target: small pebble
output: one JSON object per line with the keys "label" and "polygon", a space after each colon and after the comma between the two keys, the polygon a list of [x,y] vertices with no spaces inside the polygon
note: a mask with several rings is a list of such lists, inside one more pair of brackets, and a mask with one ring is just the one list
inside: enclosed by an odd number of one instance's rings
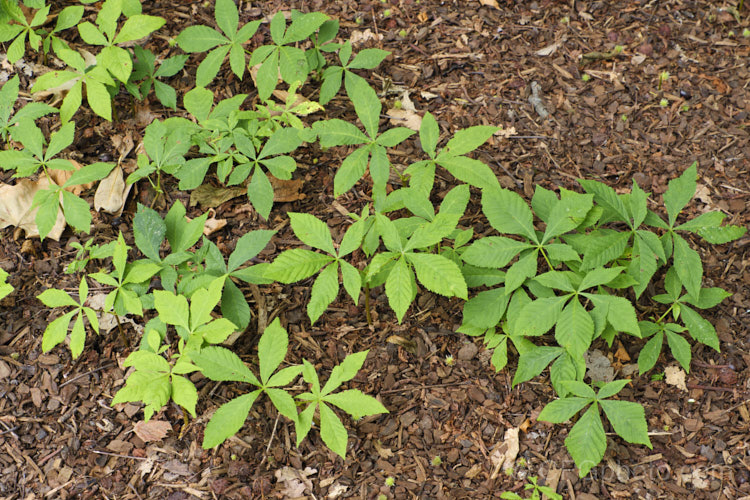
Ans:
{"label": "small pebble", "polygon": [[467,361],[473,359],[476,355],[480,349],[473,343],[466,343],[459,351],[457,355],[458,359],[463,361]]}

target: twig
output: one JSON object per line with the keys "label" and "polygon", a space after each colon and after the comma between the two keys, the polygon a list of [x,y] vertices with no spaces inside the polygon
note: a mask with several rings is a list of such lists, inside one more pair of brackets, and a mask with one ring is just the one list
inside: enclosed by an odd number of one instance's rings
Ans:
{"label": "twig", "polygon": [[267,456],[270,451],[270,449],[275,436],[276,431],[278,422],[281,415],[277,413],[277,417],[276,417],[272,431],[272,434],[269,440],[266,450],[266,454]]}
{"label": "twig", "polygon": [[99,371],[103,370],[110,367],[115,365],[112,363],[108,363],[98,368],[82,374],[80,374],[65,382],[59,385],[58,387],[61,388],[75,381]]}
{"label": "twig", "polygon": [[115,457],[131,459],[138,460],[148,460],[148,458],[143,457],[139,457],[128,455],[119,454],[108,452],[101,451],[90,448],[88,448],[88,451],[92,452],[92,453]]}

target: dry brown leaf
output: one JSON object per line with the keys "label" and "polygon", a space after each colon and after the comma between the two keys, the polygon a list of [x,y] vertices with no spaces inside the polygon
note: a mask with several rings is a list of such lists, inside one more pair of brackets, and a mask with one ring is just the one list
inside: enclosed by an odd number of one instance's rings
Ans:
{"label": "dry brown leaf", "polygon": [[[39,236],[39,232],[35,220],[38,208],[31,209],[33,198],[37,191],[49,188],[49,180],[44,176],[36,181],[28,179],[21,179],[14,185],[0,184],[0,229],[11,225],[23,229],[27,238]],[[58,210],[57,220],[47,237],[58,242],[66,225],[62,211]]]}
{"label": "dry brown leaf", "polygon": [[484,6],[489,6],[498,9],[500,9],[500,7],[497,0],[479,0],[480,4]]}
{"label": "dry brown leaf", "polygon": [[519,427],[506,429],[502,443],[498,443],[490,456],[490,460],[494,467],[490,478],[492,480],[496,479],[500,472],[508,469],[512,469],[516,458],[520,449],[519,440]]}
{"label": "dry brown leaf", "polygon": [[285,496],[285,498],[298,498],[304,495],[305,490],[313,491],[313,483],[307,477],[317,473],[317,470],[307,466],[303,471],[286,466],[279,469],[274,472],[277,482],[283,485],[283,489],[279,492]]}
{"label": "dry brown leaf", "polygon": [[122,167],[118,165],[111,171],[109,175],[100,182],[94,196],[94,207],[96,211],[103,211],[107,213],[119,216],[124,208],[127,197],[132,187],[132,184],[126,184],[124,179]]}
{"label": "dry brown leaf", "polygon": [[369,28],[363,31],[352,31],[350,35],[350,41],[353,46],[357,46],[371,40],[377,42],[383,40],[383,34],[379,33],[373,33]]}
{"label": "dry brown leaf", "polygon": [[158,420],[149,420],[148,422],[142,421],[138,421],[134,426],[133,432],[144,442],[161,441],[172,429],[171,424],[167,422]]}
{"label": "dry brown leaf", "polygon": [[379,440],[373,440],[373,444],[380,457],[384,459],[388,459],[394,456],[394,454],[390,448],[385,448]]}
{"label": "dry brown leaf", "polygon": [[516,129],[512,126],[507,128],[501,126],[501,128],[496,132],[493,135],[497,137],[506,138],[517,135]]}
{"label": "dry brown leaf", "polygon": [[203,208],[215,208],[232,199],[246,194],[246,188],[240,186],[224,187],[217,187],[204,183],[192,191],[189,203],[191,207],[198,204]]}
{"label": "dry brown leaf", "polygon": [[676,365],[672,365],[665,368],[665,381],[667,384],[675,386],[683,391],[687,392],[688,390],[686,386],[686,374],[683,369]]}
{"label": "dry brown leaf", "polygon": [[416,354],[417,350],[417,346],[416,342],[397,335],[391,335],[385,340],[389,343],[397,345],[402,347],[408,352],[412,354]]}
{"label": "dry brown leaf", "polygon": [[[74,170],[63,170],[56,169],[48,171],[50,178],[59,186],[61,186],[68,181],[74,172]],[[95,182],[90,182],[85,184],[70,186],[64,189],[78,196],[84,191],[90,189],[94,186]],[[69,159],[68,161],[74,166],[76,170],[83,168],[81,164],[75,160]]]}
{"label": "dry brown leaf", "polygon": [[554,43],[549,45],[543,48],[536,51],[535,54],[538,56],[548,56],[554,54],[560,46],[562,42],[556,42]]}
{"label": "dry brown leaf", "polygon": [[410,111],[403,109],[390,109],[385,112],[390,118],[390,123],[395,126],[404,126],[412,130],[419,131],[422,121],[422,117],[414,111]]}
{"label": "dry brown leaf", "polygon": [[285,180],[269,175],[268,178],[274,190],[274,202],[288,202],[297,201],[305,198],[305,194],[300,192],[304,182],[299,179]]}

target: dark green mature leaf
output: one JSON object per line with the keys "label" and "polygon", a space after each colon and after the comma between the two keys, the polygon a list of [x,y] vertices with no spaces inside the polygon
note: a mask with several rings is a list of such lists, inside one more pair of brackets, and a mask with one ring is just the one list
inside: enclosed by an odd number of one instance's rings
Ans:
{"label": "dark green mature leaf", "polygon": [[565,441],[566,446],[579,469],[579,477],[585,477],[593,467],[600,463],[606,450],[606,435],[601,420],[596,402],[588,409],[573,427]]}
{"label": "dark green mature leaf", "polygon": [[650,448],[653,448],[648,435],[648,429],[643,406],[635,402],[614,400],[600,400],[599,402],[608,418],[616,433],[626,441],[630,443],[645,445]]}
{"label": "dark green mature leaf", "polygon": [[674,267],[683,285],[691,297],[698,297],[700,293],[700,289],[703,273],[703,268],[700,256],[697,251],[693,250],[686,241],[676,233],[673,237],[674,243]]}
{"label": "dark green mature leaf", "polygon": [[209,449],[219,445],[229,437],[237,433],[243,425],[253,404],[262,391],[256,390],[238,397],[224,404],[215,412],[206,426],[202,446],[205,449]]}
{"label": "dark green mature leaf", "polygon": [[522,382],[529,380],[538,375],[555,359],[563,353],[562,347],[544,346],[535,346],[533,349],[520,353],[517,369],[513,379],[513,387]]}
{"label": "dark green mature leaf", "polygon": [[715,330],[712,324],[691,308],[683,304],[681,308],[681,316],[684,323],[687,328],[690,335],[695,340],[715,349],[717,352],[720,351],[719,339]]}
{"label": "dark green mature leaf", "polygon": [[489,236],[474,241],[463,253],[461,257],[464,261],[475,266],[489,268],[500,268],[504,267],[517,255],[523,250],[532,247],[529,243],[511,239],[506,237],[501,237]]}

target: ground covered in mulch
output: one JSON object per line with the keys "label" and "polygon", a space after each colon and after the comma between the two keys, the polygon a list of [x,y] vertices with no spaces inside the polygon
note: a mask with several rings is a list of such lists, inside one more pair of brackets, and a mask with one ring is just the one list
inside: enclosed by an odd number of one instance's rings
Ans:
{"label": "ground covered in mulch", "polygon": [[[2,302],[0,312],[0,497],[7,498],[378,498],[498,498],[503,490],[520,491],[527,475],[539,476],[567,498],[738,498],[750,495],[748,379],[750,361],[748,237],[724,246],[697,246],[705,261],[705,286],[720,286],[735,294],[708,314],[722,341],[721,352],[695,346],[686,391],[649,376],[636,377],[620,396],[644,404],[654,449],[630,445],[610,434],[606,459],[581,480],[563,444],[570,426],[537,422],[535,417],[555,395],[545,376],[511,388],[512,371],[494,372],[481,342],[454,332],[461,322],[460,303],[423,292],[399,326],[381,288],[372,291],[374,327],[367,326],[364,311],[342,295],[313,328],[305,313],[311,282],[261,287],[262,302],[246,292],[252,308],[265,307],[268,319],[279,315],[291,334],[289,361],[311,360],[324,374],[349,353],[370,348],[369,360],[352,385],[381,399],[390,414],[347,423],[351,445],[345,461],[324,448],[316,431],[296,449],[293,428],[265,399],[255,405],[242,431],[217,449],[205,451],[199,446],[209,412],[245,388],[199,381],[201,415],[181,437],[182,413],[172,405],[154,418],[172,425],[165,438],[146,444],[132,429],[143,417],[137,404],[110,408],[111,397],[125,383],[122,361],[130,351],[113,332],[89,339],[82,358],[73,361],[65,348],[41,353],[42,331],[54,316],[34,298],[47,287],[75,287],[76,280],[62,271],[74,254],[69,230],[59,242],[28,240],[9,227],[1,232],[0,262],[17,290]],[[654,210],[669,181],[696,160],[700,168],[698,199],[688,207],[693,215],[709,209],[723,210],[732,224],[748,225],[750,90],[750,39],[741,35],[749,23],[747,9],[736,19],[732,2],[543,0],[523,2],[408,0],[291,3],[305,11],[320,10],[341,21],[341,35],[365,38],[356,48],[381,47],[394,53],[379,68],[363,74],[383,94],[384,110],[407,91],[417,110],[435,115],[445,136],[474,124],[502,125],[509,134],[492,138],[476,155],[494,169],[502,185],[530,198],[536,185],[577,189],[576,178],[597,179],[626,192],[634,179],[651,194]],[[359,211],[370,189],[362,182],[338,200],[333,199],[333,175],[347,151],[310,148],[297,152],[299,192],[276,204],[268,221],[260,219],[239,197],[216,207],[216,217],[228,219],[228,226],[211,237],[228,254],[247,229],[280,229],[261,258],[268,261],[297,242],[286,221],[286,211],[313,213],[335,228],[345,221],[338,208]],[[126,96],[117,99],[119,121],[109,125],[87,111],[78,118],[77,158],[83,163],[117,158],[110,136],[130,135],[137,143],[149,116],[170,117],[156,101],[134,115]],[[166,43],[189,23],[213,24],[213,2],[143,2],[147,13],[166,17],[168,24],[146,44],[161,57],[180,52]],[[98,244],[112,240],[120,229],[132,245],[131,224],[137,201],[148,200],[147,191],[134,192],[121,218],[95,214],[93,236]],[[628,373],[643,342],[625,337],[614,349],[595,343],[615,369]],[[520,449],[511,474],[499,471],[491,456],[513,428],[520,428]],[[238,93],[256,94],[249,79],[238,81],[225,66],[213,90],[222,98]],[[286,2],[241,3],[241,23],[290,7]],[[256,328],[253,323],[234,348],[249,361],[255,359]],[[488,234],[476,196],[461,225]],[[356,120],[348,100],[336,99],[327,106],[327,116]],[[190,58],[185,74],[171,79],[180,94],[188,90],[200,56]],[[396,151],[395,164],[410,164],[419,150],[412,138]],[[528,100],[536,84],[547,118]],[[677,363],[663,354],[652,374]],[[581,57],[612,51],[617,44],[625,49],[616,57]],[[439,178],[437,191],[447,191],[454,179]],[[172,197],[188,203],[190,194],[172,191]],[[194,217],[205,210],[195,205],[188,213]],[[665,70],[670,77],[659,86],[659,74]],[[127,326],[133,345],[137,334]],[[313,83],[306,94],[315,99]]]}

